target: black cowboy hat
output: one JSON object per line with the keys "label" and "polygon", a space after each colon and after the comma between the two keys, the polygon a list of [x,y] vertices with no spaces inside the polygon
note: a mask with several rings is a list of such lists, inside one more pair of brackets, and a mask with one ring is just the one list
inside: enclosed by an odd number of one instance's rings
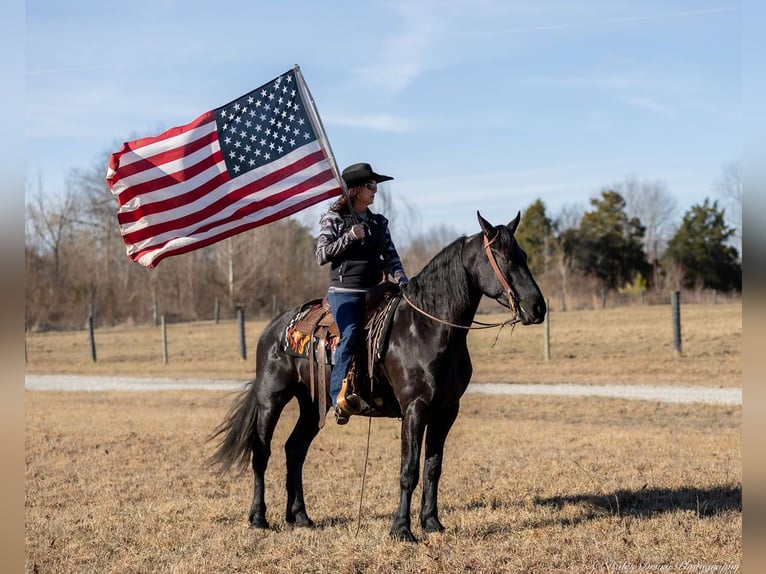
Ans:
{"label": "black cowboy hat", "polygon": [[391,180],[395,179],[389,176],[378,174],[373,171],[369,163],[356,163],[345,168],[342,173],[342,176],[348,187],[352,187],[356,185],[361,185],[370,181],[374,181],[378,183]]}

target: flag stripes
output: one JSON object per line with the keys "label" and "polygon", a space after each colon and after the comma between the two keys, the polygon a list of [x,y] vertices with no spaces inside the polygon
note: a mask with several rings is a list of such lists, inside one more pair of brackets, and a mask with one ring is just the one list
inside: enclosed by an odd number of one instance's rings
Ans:
{"label": "flag stripes", "polygon": [[[188,124],[168,130],[159,135],[125,143],[120,151],[112,155],[106,178],[118,204],[117,219],[129,258],[145,266],[154,267],[164,258],[204,247],[227,237],[290,215],[323,200],[339,195],[342,191],[329,152],[324,145],[326,138],[318,137],[299,89],[290,91],[296,79],[292,71],[225,106],[203,114]],[[279,95],[279,106],[270,104],[272,94]]]}

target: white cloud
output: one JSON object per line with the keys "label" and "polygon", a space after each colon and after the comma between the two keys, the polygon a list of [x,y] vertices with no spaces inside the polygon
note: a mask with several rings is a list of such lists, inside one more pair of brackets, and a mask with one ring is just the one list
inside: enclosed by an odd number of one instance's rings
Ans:
{"label": "white cloud", "polygon": [[642,96],[632,96],[625,99],[628,103],[635,107],[661,115],[670,118],[678,116],[676,110],[658,101],[654,98]]}
{"label": "white cloud", "polygon": [[323,120],[326,125],[339,125],[388,132],[408,132],[413,130],[413,124],[409,119],[395,116],[388,114],[366,115],[352,115],[347,113],[339,114],[323,114]]}
{"label": "white cloud", "polygon": [[442,12],[437,5],[433,5],[429,2],[402,2],[388,5],[400,16],[401,28],[389,36],[382,39],[382,49],[377,60],[372,61],[369,65],[357,67],[354,72],[366,84],[392,94],[397,94],[405,90],[415,78],[421,75],[428,66],[428,54],[442,27],[441,16]]}

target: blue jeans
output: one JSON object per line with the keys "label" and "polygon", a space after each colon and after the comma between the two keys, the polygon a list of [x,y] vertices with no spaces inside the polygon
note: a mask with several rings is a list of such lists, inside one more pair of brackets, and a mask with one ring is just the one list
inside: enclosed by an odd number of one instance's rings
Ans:
{"label": "blue jeans", "polygon": [[360,336],[363,332],[363,323],[365,311],[365,293],[339,293],[329,292],[328,297],[332,314],[340,333],[340,338],[335,351],[335,361],[331,371],[330,392],[333,407],[337,406],[337,397],[356,351]]}

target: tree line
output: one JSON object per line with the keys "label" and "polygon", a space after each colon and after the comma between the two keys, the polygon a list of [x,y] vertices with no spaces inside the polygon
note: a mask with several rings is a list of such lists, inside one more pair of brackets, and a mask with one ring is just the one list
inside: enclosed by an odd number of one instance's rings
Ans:
{"label": "tree line", "polygon": [[[223,317],[234,317],[236,307],[244,307],[249,317],[269,317],[271,313],[324,295],[327,284],[327,269],[317,266],[314,256],[315,238],[310,227],[291,217],[233,237],[206,248],[164,260],[156,269],[145,269],[127,258],[116,222],[116,204],[103,178],[103,168],[109,158],[106,153],[91,169],[72,169],[62,191],[54,196],[43,192],[44,181],[27,179],[25,232],[26,326],[32,330],[83,328],[89,310],[95,314],[96,325],[143,324],[156,321],[158,312],[171,321],[211,319],[216,308]],[[675,202],[661,182],[646,182],[631,178],[602,190],[587,209],[567,205],[553,217],[541,198],[524,208],[517,238],[528,255],[528,262],[546,295],[566,301],[583,300],[595,292],[622,294],[666,293],[676,289],[707,289],[738,293],[742,285],[741,259],[737,245],[741,238],[741,181],[737,164],[726,166],[718,187],[718,199],[707,198],[684,213],[680,224],[675,221]],[[405,240],[395,235],[406,270],[413,276],[443,247],[458,236],[447,227],[442,226]],[[389,217],[395,230],[413,213],[411,207],[400,210],[383,191],[379,209]],[[739,208],[739,219],[730,217]]]}

